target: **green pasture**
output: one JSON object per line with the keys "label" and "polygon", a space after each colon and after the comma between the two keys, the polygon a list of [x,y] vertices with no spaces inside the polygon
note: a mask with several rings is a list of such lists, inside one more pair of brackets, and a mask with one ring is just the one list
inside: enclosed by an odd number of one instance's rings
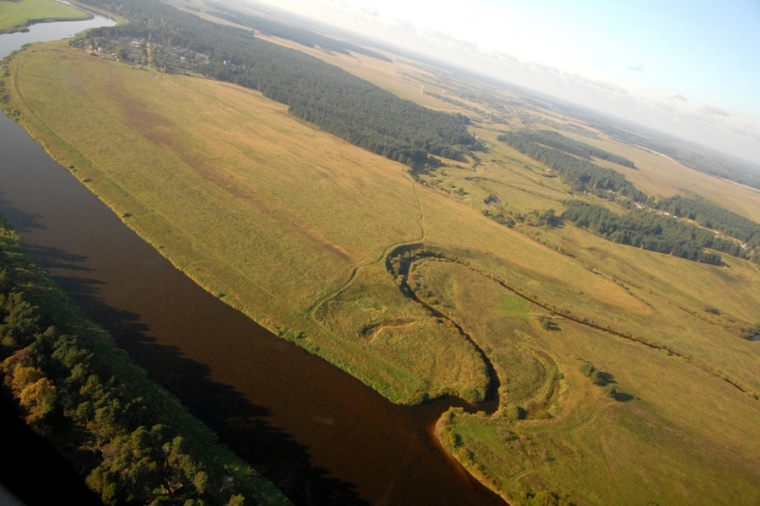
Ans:
{"label": "green pasture", "polygon": [[[565,322],[562,330],[542,344],[543,349],[563,359],[560,371],[569,388],[557,398],[551,418],[515,420],[509,409],[492,416],[451,412],[439,422],[438,434],[443,444],[483,481],[502,493],[510,503],[529,504],[547,494],[574,504],[636,504],[641,501],[662,504],[751,504],[757,493],[756,474],[757,429],[749,414],[755,412],[757,401],[739,392],[725,382],[699,371],[683,360]],[[594,385],[578,371],[584,361],[590,361],[613,376],[616,387],[630,395],[623,403],[611,398],[603,387]]]}
{"label": "green pasture", "polygon": [[671,158],[664,155],[620,142],[601,134],[593,137],[580,135],[574,132],[561,131],[561,133],[576,140],[627,158],[635,163],[636,170],[600,160],[595,163],[618,170],[638,188],[655,197],[668,197],[681,193],[695,193],[726,209],[756,221],[760,221],[760,195],[757,189],[739,184],[726,179],[715,177],[688,167]]}
{"label": "green pasture", "polygon": [[63,3],[53,0],[0,0],[0,33],[6,33],[26,30],[29,25],[42,22],[90,19],[90,15]]}
{"label": "green pasture", "polygon": [[[478,162],[450,162],[415,181],[404,166],[360,150],[289,116],[286,108],[248,90],[210,80],[133,68],[58,43],[33,47],[18,54],[10,64],[6,87],[21,122],[49,151],[144,238],[202,286],[278,334],[335,363],[396,403],[415,403],[446,394],[472,401],[482,399],[487,383],[486,356],[499,380],[499,406],[493,414],[450,412],[437,426],[440,442],[474,474],[516,505],[567,500],[577,504],[745,504],[760,493],[759,378],[760,344],[740,339],[740,330],[758,321],[760,273],[755,265],[733,258],[718,268],[608,242],[570,225],[552,229],[523,221],[510,228],[482,215],[489,195],[497,195],[506,214],[527,216],[552,208],[558,215],[569,190],[541,166],[495,140],[511,124],[477,124],[473,127],[489,146]],[[689,186],[688,170],[639,149],[599,139],[600,146],[634,160],[640,168],[630,179],[647,191],[709,190],[698,178]],[[397,68],[384,62],[363,70],[366,76],[410,94],[431,76],[403,61]],[[385,262],[388,253],[412,243],[441,257],[414,260],[407,280],[418,302],[404,295]],[[751,217],[760,204],[756,195],[740,193],[732,207]],[[615,381],[598,386],[579,369],[588,362]],[[571,125],[571,120],[547,115],[544,120]],[[526,109],[521,121],[542,115]]]}

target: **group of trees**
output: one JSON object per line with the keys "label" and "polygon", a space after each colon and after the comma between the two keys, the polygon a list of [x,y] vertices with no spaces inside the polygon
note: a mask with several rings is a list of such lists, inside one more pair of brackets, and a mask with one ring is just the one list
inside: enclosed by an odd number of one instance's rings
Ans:
{"label": "group of trees", "polygon": [[657,202],[656,208],[676,216],[690,219],[704,227],[719,231],[746,244],[748,248],[760,248],[760,225],[744,217],[720,207],[702,198],[696,197],[688,197],[677,195]]}
{"label": "group of trees", "polygon": [[499,140],[505,142],[513,148],[556,171],[560,178],[577,192],[591,192],[603,198],[614,198],[622,196],[635,202],[646,202],[650,199],[646,194],[638,189],[617,171],[594,164],[588,158],[592,156],[599,158],[603,157],[630,166],[631,162],[611,154],[604,155],[604,152],[560,136],[551,135],[545,132],[532,132],[524,130],[506,133],[499,136]]}
{"label": "group of trees", "polygon": [[[116,347],[110,337],[87,322],[49,280],[25,258],[18,237],[0,223],[0,372],[3,388],[15,399],[21,415],[34,432],[50,442],[105,504],[148,504],[158,501],[168,504],[242,504],[246,497],[261,497],[262,491],[251,483],[255,472],[219,446],[212,432],[190,416],[176,400],[150,383],[145,375],[131,365],[126,355]],[[280,494],[273,487],[264,494]]]}
{"label": "group of trees", "polygon": [[618,385],[612,374],[598,369],[591,362],[584,362],[580,369],[583,374],[590,378],[593,384],[597,386],[602,387],[607,395],[620,402],[626,402],[635,398],[633,396],[623,391]]}
{"label": "group of trees", "polygon": [[559,150],[565,153],[579,157],[588,160],[595,158],[612,162],[625,167],[636,168],[633,162],[623,157],[572,139],[550,130],[521,131],[521,136],[527,140],[541,145]]}
{"label": "group of trees", "polygon": [[[685,166],[704,173],[723,178],[760,189],[760,165],[757,160],[753,163],[677,137],[627,121],[562,101],[554,101],[551,105],[556,110],[564,112],[589,127],[617,140],[626,145],[637,146],[662,154],[679,162]],[[561,128],[570,128],[567,124]]]}
{"label": "group of trees", "polygon": [[[631,168],[636,168],[631,161],[566,137],[551,131],[522,130],[503,134],[498,138],[520,152],[556,171],[561,179],[576,191],[590,192],[600,197],[618,202],[627,212],[623,214],[615,214],[605,207],[577,201],[568,201],[561,218],[613,241],[700,262],[717,265],[722,263],[721,255],[705,249],[712,249],[735,257],[760,261],[760,225],[748,219],[720,207],[702,198],[679,195],[658,201],[637,189],[621,174],[611,169],[598,166],[591,162],[592,158],[603,159]],[[553,216],[543,224],[555,226],[557,218]],[[498,216],[488,210],[487,215]]]}
{"label": "group of trees", "polygon": [[632,211],[624,215],[617,215],[604,207],[579,201],[570,201],[565,203],[566,209],[562,215],[563,219],[573,222],[576,226],[587,229],[612,241],[672,255],[691,260],[720,266],[722,259],[719,254],[705,251],[705,247],[742,258],[747,258],[747,252],[735,241],[718,238],[713,232],[681,221],[676,218],[661,215],[644,209]]}
{"label": "group of trees", "polygon": [[162,54],[170,49],[182,48],[206,55],[207,59],[193,63],[192,70],[210,77],[261,91],[268,98],[287,105],[292,114],[355,145],[418,169],[438,165],[432,154],[463,161],[468,152],[479,147],[477,140],[467,130],[468,120],[465,116],[434,111],[400,98],[337,67],[301,52],[254,38],[250,31],[220,26],[154,0],[82,0],[85,3],[118,13],[130,20],[129,24],[92,30],[87,37],[116,39],[133,38],[149,41],[153,52],[152,59],[159,62]]}

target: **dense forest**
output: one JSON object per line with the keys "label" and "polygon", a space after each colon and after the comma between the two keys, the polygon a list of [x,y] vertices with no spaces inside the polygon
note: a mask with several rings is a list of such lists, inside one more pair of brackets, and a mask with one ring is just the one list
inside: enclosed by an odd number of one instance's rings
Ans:
{"label": "dense forest", "polygon": [[[621,196],[636,202],[646,202],[650,200],[646,194],[639,190],[622,175],[614,170],[597,165],[585,158],[592,156],[599,156],[602,152],[591,147],[581,150],[579,146],[586,146],[581,143],[574,144],[570,139],[556,137],[539,132],[521,131],[505,133],[499,136],[499,140],[505,142],[513,148],[556,171],[560,178],[577,192],[589,192],[603,198],[614,199]],[[610,154],[607,159],[611,157],[618,158]],[[624,158],[619,161],[628,162]]]}
{"label": "dense forest", "polygon": [[246,500],[269,504],[288,504],[287,499],[243,462],[223,448],[211,431],[187,413],[177,400],[151,383],[143,372],[132,366],[126,354],[118,349],[109,335],[86,320],[79,311],[25,255],[18,236],[0,222],[0,372],[4,393],[13,398],[23,419],[32,430],[51,444],[104,504],[243,504]]}
{"label": "dense forest", "polygon": [[558,101],[553,101],[551,106],[566,112],[590,126],[628,145],[637,145],[672,158],[686,166],[701,172],[760,189],[760,166],[757,161],[751,162],[739,159],[695,143],[616,118],[613,118],[589,109],[571,105]]}
{"label": "dense forest", "polygon": [[521,132],[520,134],[524,139],[541,145],[559,150],[565,153],[579,157],[588,160],[595,158],[612,162],[625,167],[635,168],[635,164],[631,161],[623,157],[572,139],[550,130],[526,131]]}
{"label": "dense forest", "polygon": [[702,198],[678,195],[657,202],[656,208],[676,216],[690,219],[704,227],[719,231],[729,236],[744,242],[748,248],[753,249],[760,247],[760,224],[718,206]]}
{"label": "dense forest", "polygon": [[748,258],[748,253],[738,242],[719,238],[713,232],[689,223],[685,223],[674,217],[665,216],[648,210],[635,210],[621,216],[614,213],[604,207],[579,201],[569,201],[565,203],[566,209],[562,215],[562,219],[573,222],[576,226],[587,229],[607,239],[623,244],[634,246],[653,251],[664,253],[699,262],[717,265],[723,263],[720,254],[704,251],[708,248],[742,258]]}
{"label": "dense forest", "polygon": [[[498,138],[515,149],[554,170],[565,183],[571,185],[574,191],[591,193],[602,198],[616,201],[629,211],[621,216],[604,207],[577,201],[566,201],[566,209],[561,218],[610,240],[699,262],[718,265],[722,263],[721,254],[705,251],[710,249],[756,262],[760,261],[760,225],[737,214],[724,209],[702,198],[695,197],[675,196],[657,201],[637,189],[619,172],[593,164],[592,158],[603,159],[631,168],[636,168],[631,161],[550,131],[525,130],[503,134]],[[498,221],[499,213],[485,212]]]}
{"label": "dense forest", "polygon": [[148,41],[150,49],[149,61],[161,69],[161,59],[179,48],[202,54],[204,58],[195,58],[191,70],[206,76],[258,90],[271,99],[287,105],[292,114],[358,146],[417,169],[439,165],[433,154],[462,161],[469,151],[478,148],[478,141],[466,130],[469,122],[465,116],[448,114],[428,109],[397,96],[309,55],[255,38],[250,31],[217,25],[154,0],[82,0],[87,4],[117,13],[129,20],[129,24],[92,30],[87,37],[93,44],[101,45],[108,41],[117,44],[133,39]]}

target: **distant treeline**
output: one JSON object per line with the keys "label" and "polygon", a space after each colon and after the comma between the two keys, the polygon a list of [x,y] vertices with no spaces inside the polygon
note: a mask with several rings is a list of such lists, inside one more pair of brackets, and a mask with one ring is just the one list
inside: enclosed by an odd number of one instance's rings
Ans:
{"label": "distant treeline", "polygon": [[448,114],[428,109],[398,97],[343,70],[304,53],[254,38],[251,32],[212,23],[154,0],[83,0],[83,2],[124,16],[130,24],[92,30],[88,36],[116,39],[133,38],[148,40],[160,52],[161,46],[186,48],[208,56],[208,62],[198,66],[195,70],[207,76],[261,91],[266,97],[287,105],[292,114],[358,146],[415,168],[437,165],[434,154],[463,161],[466,153],[478,146],[477,140],[467,131],[468,120],[465,116]]}
{"label": "distant treeline", "polygon": [[[15,401],[26,424],[63,456],[104,504],[243,504],[253,500],[257,504],[288,504],[287,499],[272,485],[222,446],[211,431],[191,416],[176,399],[150,382],[146,374],[132,365],[127,354],[117,348],[110,337],[85,319],[79,311],[25,255],[18,236],[0,221],[0,375],[3,387]],[[28,477],[30,486],[58,488],[47,476],[42,482],[33,470]]]}
{"label": "distant treeline", "polygon": [[590,110],[555,102],[553,106],[566,111],[576,118],[580,118],[590,126],[603,132],[629,145],[637,145],[665,155],[674,159],[686,166],[701,172],[760,189],[760,164],[730,157],[724,153],[660,132],[605,116]]}
{"label": "distant treeline", "polygon": [[391,62],[390,58],[380,53],[352,44],[314,33],[308,30],[291,26],[263,18],[247,14],[216,4],[212,15],[253,29],[263,34],[290,40],[299,44],[310,48],[318,47],[324,50],[347,55],[353,53],[362,54],[382,61]]}
{"label": "distant treeline", "polygon": [[[524,154],[556,171],[561,179],[575,190],[589,192],[606,199],[615,200],[630,211],[620,216],[603,207],[579,201],[568,201],[561,218],[615,242],[673,255],[690,260],[717,265],[722,263],[721,255],[704,250],[710,249],[755,262],[760,261],[760,225],[737,214],[724,209],[702,198],[677,196],[656,201],[637,189],[618,172],[592,164],[591,158],[604,159],[628,167],[635,168],[631,161],[566,137],[551,131],[523,131],[503,133],[499,139]],[[485,214],[499,221],[500,214],[489,210]],[[538,224],[552,225],[552,220],[539,220]],[[684,219],[693,220],[697,224],[687,223]],[[628,197],[621,201],[616,196]]]}
{"label": "distant treeline", "polygon": [[656,208],[665,211],[678,217],[683,217],[693,220],[704,227],[719,231],[727,235],[740,240],[747,244],[749,248],[760,248],[760,224],[718,206],[702,198],[695,197],[691,198],[678,195],[657,202]]}
{"label": "distant treeline", "polygon": [[[636,202],[646,202],[650,199],[645,193],[639,190],[622,175],[614,170],[597,165],[581,157],[585,155],[568,154],[565,150],[582,152],[594,157],[590,153],[596,151],[589,145],[586,150],[581,150],[582,143],[575,147],[573,140],[529,131],[508,132],[499,136],[499,140],[505,142],[513,148],[545,165],[558,173],[559,177],[575,191],[582,192],[590,192],[604,198],[609,198],[611,192],[628,198]],[[550,146],[543,142],[550,142],[555,146]]]}
{"label": "distant treeline", "polygon": [[521,136],[525,139],[548,147],[557,149],[571,155],[574,155],[589,160],[595,158],[609,161],[630,168],[636,168],[633,162],[623,157],[572,139],[550,130],[538,130],[536,131],[522,131]]}
{"label": "distant treeline", "polygon": [[576,226],[587,229],[605,238],[618,243],[634,246],[691,260],[720,266],[722,259],[719,254],[705,251],[706,247],[740,258],[748,258],[747,252],[737,242],[719,238],[711,231],[680,221],[676,218],[665,216],[646,210],[635,210],[621,216],[614,213],[604,207],[579,201],[569,201],[565,203],[566,209],[562,215],[562,219],[573,222]]}

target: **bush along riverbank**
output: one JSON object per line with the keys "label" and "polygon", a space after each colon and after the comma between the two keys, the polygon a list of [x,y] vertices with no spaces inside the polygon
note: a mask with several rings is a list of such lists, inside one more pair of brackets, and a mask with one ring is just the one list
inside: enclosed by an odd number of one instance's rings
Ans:
{"label": "bush along riverbank", "polygon": [[80,310],[26,255],[18,235],[4,222],[0,222],[0,373],[5,394],[14,400],[18,414],[29,428],[59,454],[104,504],[151,503],[178,504],[289,504],[288,499],[267,480],[218,442],[212,431],[192,416],[176,398],[150,381],[143,370],[134,365],[107,332],[86,319]]}

